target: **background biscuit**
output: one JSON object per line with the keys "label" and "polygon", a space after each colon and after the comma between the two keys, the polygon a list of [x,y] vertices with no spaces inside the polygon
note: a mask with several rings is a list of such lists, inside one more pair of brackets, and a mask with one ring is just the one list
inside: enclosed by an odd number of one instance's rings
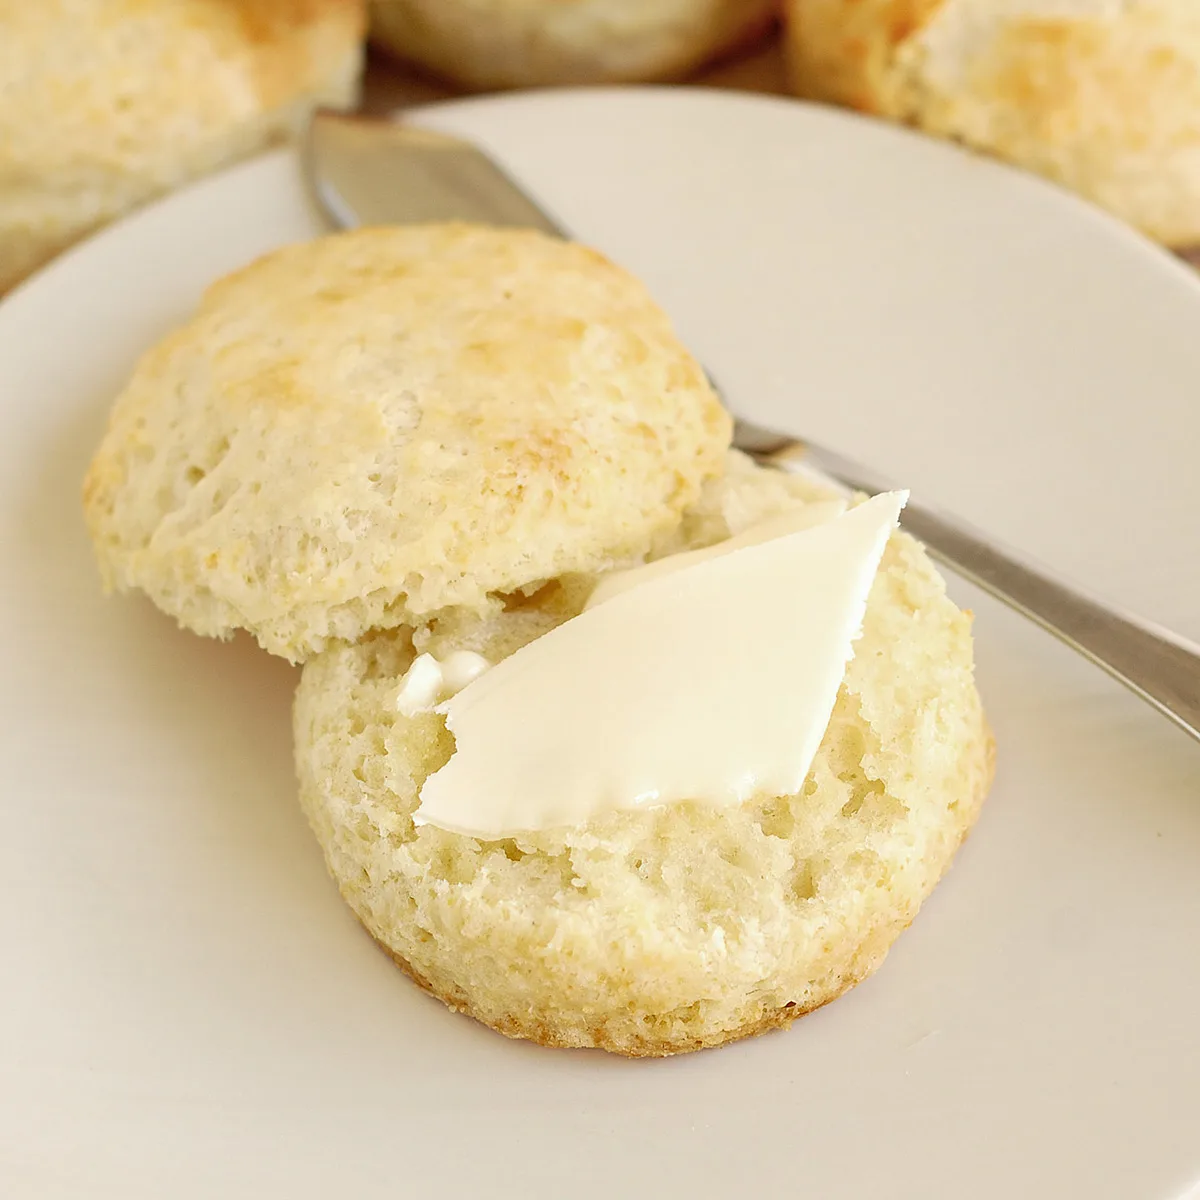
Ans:
{"label": "background biscuit", "polygon": [[315,103],[350,105],[357,93],[366,0],[38,0],[0,0],[0,292],[73,241],[136,205],[292,132]]}
{"label": "background biscuit", "polygon": [[872,0],[787,0],[787,36],[793,85],[800,94],[900,120],[1031,169],[1093,200],[1169,246],[1200,245],[1200,6],[1192,0]]}
{"label": "background biscuit", "polygon": [[464,85],[481,88],[561,84],[587,84],[664,79],[680,76],[765,30],[777,10],[777,0],[371,0],[371,36],[394,53]]}

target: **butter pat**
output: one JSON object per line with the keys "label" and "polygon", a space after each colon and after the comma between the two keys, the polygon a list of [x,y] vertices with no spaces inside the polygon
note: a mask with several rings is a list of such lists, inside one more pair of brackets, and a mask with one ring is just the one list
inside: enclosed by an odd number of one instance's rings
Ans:
{"label": "butter pat", "polygon": [[766,540],[754,541],[753,530],[710,550],[679,556],[674,570],[652,563],[636,585],[617,588],[580,614],[492,667],[438,708],[457,741],[448,764],[425,781],[415,820],[483,839],[580,824],[607,813],[689,800],[716,805],[738,805],[757,794],[784,795],[800,790],[826,729],[887,539],[897,523],[907,492],[882,494],[814,528],[804,510],[771,520]]}
{"label": "butter pat", "polygon": [[429,654],[421,654],[414,661],[402,680],[397,698],[397,708],[403,715],[411,717],[420,713],[434,710],[438,703],[458,693],[490,666],[484,656],[468,651],[454,651],[442,661]]}

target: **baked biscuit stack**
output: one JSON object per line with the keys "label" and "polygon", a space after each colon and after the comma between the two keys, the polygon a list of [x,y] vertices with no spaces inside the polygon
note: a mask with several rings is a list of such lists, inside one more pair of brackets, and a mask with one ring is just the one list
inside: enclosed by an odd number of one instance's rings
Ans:
{"label": "baked biscuit stack", "polygon": [[223,637],[247,629],[267,650],[304,664],[293,716],[301,800],[341,892],[370,933],[423,988],[505,1034],[559,1046],[594,1046],[632,1055],[663,1055],[714,1045],[788,1023],[871,973],[942,874],[977,813],[991,774],[991,746],[973,681],[969,618],[955,608],[921,548],[902,532],[893,535],[870,597],[864,630],[806,786],[794,796],[759,795],[736,809],[690,802],[600,817],[586,825],[488,841],[413,823],[421,784],[453,754],[453,740],[437,712],[400,712],[401,681],[417,654],[472,650],[493,663],[580,612],[598,579],[611,569],[718,542],[771,515],[828,499],[822,488],[754,465],[728,450],[730,423],[700,370],[640,284],[595,253],[534,234],[454,225],[356,231],[281,250],[211,288],[193,319],[146,354],[117,404],[85,483],[85,511],[105,581],[120,590],[141,589],[190,630]]}

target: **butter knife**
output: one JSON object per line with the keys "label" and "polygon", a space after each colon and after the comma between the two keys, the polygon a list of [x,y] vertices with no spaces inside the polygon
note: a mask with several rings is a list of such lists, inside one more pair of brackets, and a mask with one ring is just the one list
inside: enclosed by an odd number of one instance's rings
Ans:
{"label": "butter knife", "polygon": [[[461,138],[383,118],[321,109],[313,115],[301,149],[305,179],[317,204],[336,227],[456,220],[536,229],[565,238],[567,231],[480,148]],[[958,519],[911,499],[901,519],[905,528],[924,543],[933,558],[1024,615],[1099,666],[1200,741],[1200,645],[1087,594],[1028,562]],[[873,493],[891,488],[889,482],[852,460],[803,440],[737,420],[733,444],[763,464],[785,469],[812,467],[851,490]]]}

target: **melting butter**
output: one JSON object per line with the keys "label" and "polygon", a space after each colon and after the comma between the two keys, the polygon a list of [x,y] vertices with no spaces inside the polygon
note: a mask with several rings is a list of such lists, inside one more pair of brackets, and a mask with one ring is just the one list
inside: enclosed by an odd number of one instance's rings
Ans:
{"label": "melting butter", "polygon": [[490,667],[488,660],[479,654],[469,651],[454,651],[441,660],[427,653],[419,654],[402,679],[395,706],[403,715],[411,717],[420,713],[434,710],[438,703],[459,692]]}
{"label": "melting butter", "polygon": [[681,555],[627,573],[625,583],[597,590],[586,610],[479,675],[459,693],[438,706],[457,742],[448,763],[424,782],[415,820],[455,832],[488,839],[582,823],[606,813],[686,800],[734,806],[758,794],[786,795],[800,790],[828,723],[887,539],[897,523],[908,493],[893,491],[810,528],[813,515],[800,509],[704,551]]}

